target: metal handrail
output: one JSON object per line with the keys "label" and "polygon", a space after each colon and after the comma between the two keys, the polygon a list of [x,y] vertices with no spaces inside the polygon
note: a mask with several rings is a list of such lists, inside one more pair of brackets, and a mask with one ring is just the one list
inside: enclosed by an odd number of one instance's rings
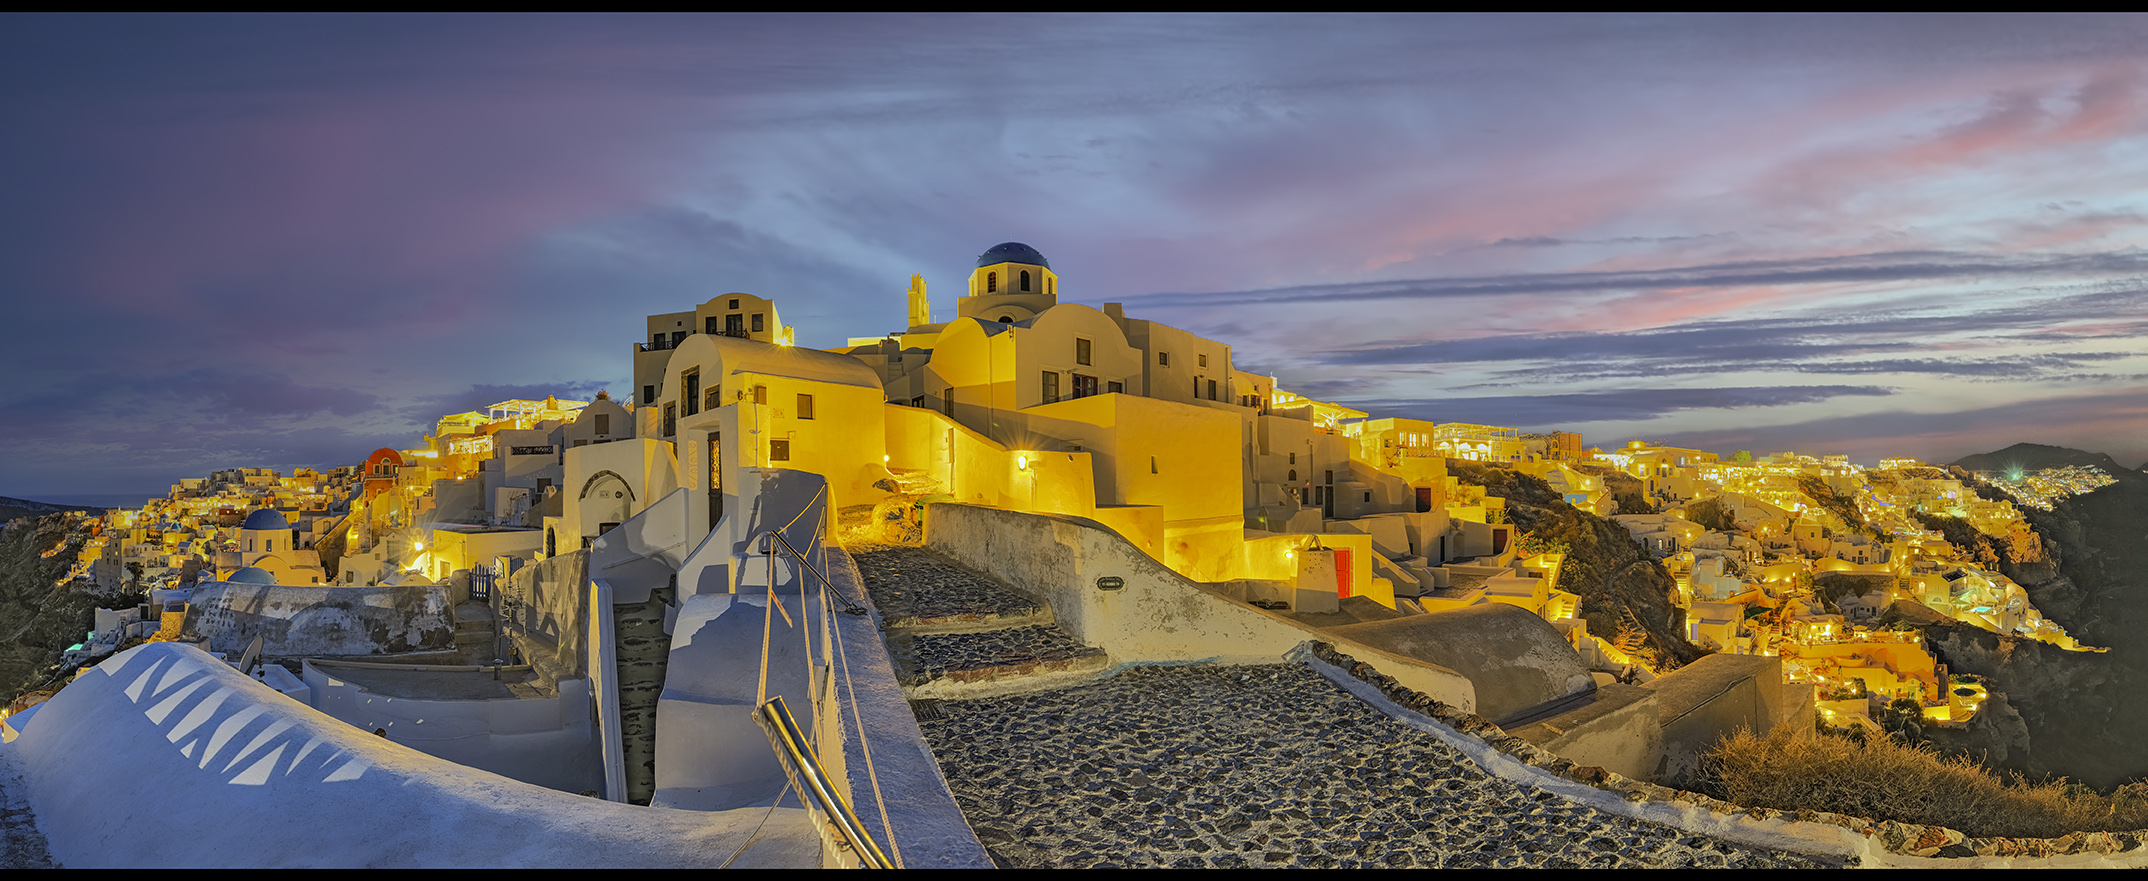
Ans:
{"label": "metal handrail", "polygon": [[815,810],[823,819],[823,832],[832,832],[837,843],[850,849],[859,859],[864,868],[888,869],[894,866],[865,830],[846,800],[832,782],[780,696],[772,696],[755,710],[755,718],[776,751],[792,787],[800,793],[809,810]]}

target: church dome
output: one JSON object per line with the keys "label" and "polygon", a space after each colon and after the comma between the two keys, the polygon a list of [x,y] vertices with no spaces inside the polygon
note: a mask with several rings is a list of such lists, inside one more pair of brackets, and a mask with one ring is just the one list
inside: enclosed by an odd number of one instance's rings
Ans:
{"label": "church dome", "polygon": [[281,513],[272,509],[261,509],[253,512],[247,516],[241,528],[249,530],[283,530],[291,528],[289,523]]}
{"label": "church dome", "polygon": [[265,570],[254,567],[245,567],[234,572],[223,581],[227,583],[243,583],[272,585],[276,584],[274,576]]}
{"label": "church dome", "polygon": [[992,247],[978,257],[976,265],[979,268],[1001,263],[1019,263],[1036,265],[1049,269],[1049,264],[1043,255],[1028,245],[1017,242],[1006,242]]}

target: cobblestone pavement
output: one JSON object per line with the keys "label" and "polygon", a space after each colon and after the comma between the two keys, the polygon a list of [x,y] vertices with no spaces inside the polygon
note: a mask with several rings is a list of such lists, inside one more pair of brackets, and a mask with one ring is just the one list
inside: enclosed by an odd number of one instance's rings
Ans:
{"label": "cobblestone pavement", "polygon": [[977,700],[940,702],[937,717],[920,721],[960,806],[983,842],[1003,867],[1825,867],[1834,860],[1760,850],[1611,814],[1484,773],[1467,757],[1433,736],[1393,721],[1303,666],[1141,668],[1080,687]]}
{"label": "cobblestone pavement", "polygon": [[923,625],[1004,622],[1011,625],[1048,618],[1047,609],[1037,601],[959,567],[922,548],[853,541],[847,545],[887,628],[912,627]]}
{"label": "cobblestone pavement", "polygon": [[891,630],[887,635],[888,648],[901,685],[907,688],[937,680],[974,681],[1014,678],[1030,674],[1084,669],[1101,671],[1110,664],[1104,652],[1076,641],[1056,627],[1036,625],[972,633],[904,633]]}

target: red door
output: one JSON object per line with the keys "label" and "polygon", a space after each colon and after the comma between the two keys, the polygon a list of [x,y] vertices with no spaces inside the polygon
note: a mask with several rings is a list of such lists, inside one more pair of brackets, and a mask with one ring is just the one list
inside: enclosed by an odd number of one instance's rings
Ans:
{"label": "red door", "polygon": [[1334,556],[1337,579],[1338,599],[1344,599],[1353,596],[1352,587],[1354,583],[1352,567],[1352,550],[1345,548],[1335,548]]}

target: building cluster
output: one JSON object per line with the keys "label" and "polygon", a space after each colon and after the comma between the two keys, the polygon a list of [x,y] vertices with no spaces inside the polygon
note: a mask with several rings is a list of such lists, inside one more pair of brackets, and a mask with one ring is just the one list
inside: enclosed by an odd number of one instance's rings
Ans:
{"label": "building cluster", "polygon": [[2068,497],[2094,491],[2115,482],[2115,478],[2096,466],[2068,466],[2032,471],[1980,472],[1977,476],[2001,490],[2020,503],[2042,510],[2050,511],[2055,503]]}
{"label": "building cluster", "polygon": [[[1646,502],[1662,513],[1609,514],[1662,562],[1677,582],[1676,603],[1685,610],[1688,639],[1723,653],[1780,656],[1787,681],[1815,684],[1824,716],[1845,723],[1870,723],[1869,705],[1908,697],[1922,704],[1928,724],[1965,723],[1984,699],[1982,685],[1950,676],[1925,645],[1915,625],[1952,619],[2008,636],[2043,641],[2069,650],[2090,651],[2036,609],[2020,585],[1927,526],[1928,518],[1956,518],[2021,559],[2037,559],[2041,545],[2012,501],[1984,499],[1940,468],[1909,459],[1889,459],[1867,470],[1840,456],[1816,457],[1787,453],[1725,461],[1714,453],[1634,442],[1614,452],[1593,451],[1589,460],[1637,479]],[[1560,461],[1520,465],[1541,474],[1575,504],[1604,514],[1616,509],[1600,483]],[[2072,494],[2102,486],[2076,469],[2059,478]],[[1889,609],[1895,611],[1890,627],[1879,623]]]}

